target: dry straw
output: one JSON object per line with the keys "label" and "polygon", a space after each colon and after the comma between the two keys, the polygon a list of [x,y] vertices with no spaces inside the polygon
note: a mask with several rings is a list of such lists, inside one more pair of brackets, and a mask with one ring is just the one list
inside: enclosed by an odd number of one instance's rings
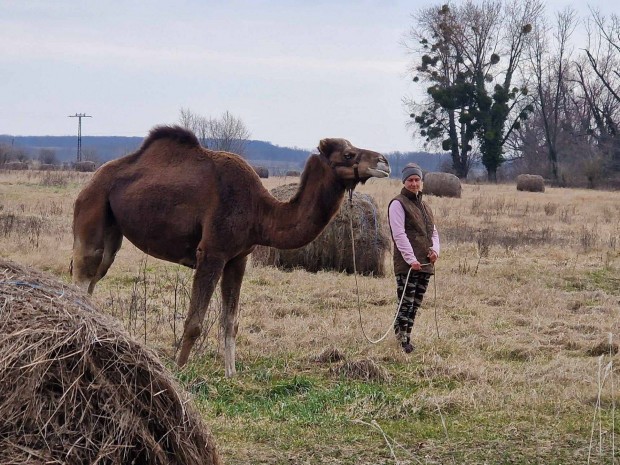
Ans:
{"label": "dry straw", "polygon": [[[253,264],[270,265],[285,269],[301,268],[311,272],[323,270],[331,270],[350,273],[354,273],[354,263],[350,230],[352,221],[353,227],[356,253],[355,262],[358,273],[364,275],[385,276],[385,258],[390,246],[390,240],[385,228],[385,222],[377,207],[376,203],[371,195],[353,192],[352,203],[345,199],[339,211],[321,234],[312,242],[301,248],[290,250],[283,250],[260,246],[256,247],[252,255]],[[290,199],[298,189],[298,184],[293,183],[274,188],[271,192],[278,199],[282,201]]]}
{"label": "dry straw", "polygon": [[41,463],[54,464],[221,464],[212,436],[178,385],[152,352],[130,338],[114,319],[97,311],[87,297],[74,288],[66,286],[40,273],[0,259],[0,463],[23,464]]}
{"label": "dry straw", "polygon": [[355,379],[364,381],[387,382],[391,382],[391,377],[388,371],[371,359],[365,358],[359,360],[345,361],[338,366],[330,369],[331,372],[347,379]]}
{"label": "dry straw", "polygon": [[321,353],[311,358],[312,361],[319,363],[331,363],[340,361],[345,360],[346,356],[341,350],[335,347],[331,346],[325,348]]}
{"label": "dry straw", "polygon": [[539,192],[545,192],[545,188],[544,179],[541,175],[537,175],[522,174],[517,177],[517,182],[516,187],[518,191]]}

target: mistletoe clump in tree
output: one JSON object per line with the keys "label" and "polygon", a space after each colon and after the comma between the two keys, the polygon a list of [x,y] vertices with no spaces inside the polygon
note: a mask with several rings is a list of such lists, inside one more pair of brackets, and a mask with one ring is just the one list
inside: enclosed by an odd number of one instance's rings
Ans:
{"label": "mistletoe clump in tree", "polygon": [[532,30],[531,21],[543,9],[539,0],[524,0],[505,4],[497,1],[484,1],[479,4],[468,1],[457,7],[445,5],[422,10],[416,17],[418,24],[411,32],[411,37],[420,45],[416,48],[418,55],[422,52],[421,64],[415,67],[415,82],[423,81],[431,84],[427,91],[429,97],[422,103],[410,102],[413,122],[428,142],[442,140],[442,148],[451,151],[454,169],[458,176],[466,175],[472,160],[472,145],[477,144],[490,180],[496,180],[497,170],[505,160],[503,145],[513,130],[518,129],[522,120],[526,119],[532,107],[527,100],[527,88],[513,84],[529,34]]}
{"label": "mistletoe clump in tree", "polygon": [[440,8],[430,8],[422,11],[418,19],[418,27],[412,29],[411,36],[416,42],[415,53],[421,54],[421,63],[415,67],[413,81],[428,83],[427,98],[421,104],[414,101],[407,102],[411,109],[411,123],[428,144],[435,144],[451,154],[452,164],[455,174],[460,177],[466,177],[471,165],[472,144],[477,128],[472,113],[474,103],[473,96],[474,90],[470,71],[466,69],[459,51],[455,46],[453,37],[458,28],[457,18],[448,6],[444,5]]}

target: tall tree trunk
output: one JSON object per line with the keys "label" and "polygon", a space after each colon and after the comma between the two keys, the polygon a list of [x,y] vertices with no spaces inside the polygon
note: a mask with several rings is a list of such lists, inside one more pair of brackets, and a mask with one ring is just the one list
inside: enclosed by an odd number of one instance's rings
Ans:
{"label": "tall tree trunk", "polygon": [[453,168],[457,177],[462,178],[466,178],[468,170],[467,155],[467,149],[465,148],[459,149],[459,139],[456,124],[455,110],[449,110],[449,137],[451,144],[451,153]]}
{"label": "tall tree trunk", "polygon": [[549,145],[548,148],[548,152],[549,158],[551,162],[551,167],[553,180],[557,183],[559,182],[558,164],[557,157],[557,152],[555,148],[555,145]]}

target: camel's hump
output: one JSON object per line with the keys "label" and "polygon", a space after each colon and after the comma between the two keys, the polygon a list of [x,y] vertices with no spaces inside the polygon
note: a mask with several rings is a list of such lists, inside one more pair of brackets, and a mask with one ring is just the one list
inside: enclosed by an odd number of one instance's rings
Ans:
{"label": "camel's hump", "polygon": [[143,142],[139,150],[139,153],[143,151],[155,141],[164,139],[173,141],[179,144],[191,147],[199,147],[200,143],[194,133],[182,127],[174,125],[176,126],[157,126],[153,128]]}

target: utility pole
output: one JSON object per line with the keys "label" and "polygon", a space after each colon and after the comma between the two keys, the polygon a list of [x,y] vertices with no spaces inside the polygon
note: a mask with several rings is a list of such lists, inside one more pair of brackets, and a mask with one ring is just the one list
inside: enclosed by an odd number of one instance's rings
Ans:
{"label": "utility pole", "polygon": [[78,119],[78,131],[77,152],[77,160],[78,162],[82,161],[81,146],[81,119],[85,117],[93,117],[88,115],[84,113],[77,113],[74,115],[70,115],[67,117],[77,117]]}

